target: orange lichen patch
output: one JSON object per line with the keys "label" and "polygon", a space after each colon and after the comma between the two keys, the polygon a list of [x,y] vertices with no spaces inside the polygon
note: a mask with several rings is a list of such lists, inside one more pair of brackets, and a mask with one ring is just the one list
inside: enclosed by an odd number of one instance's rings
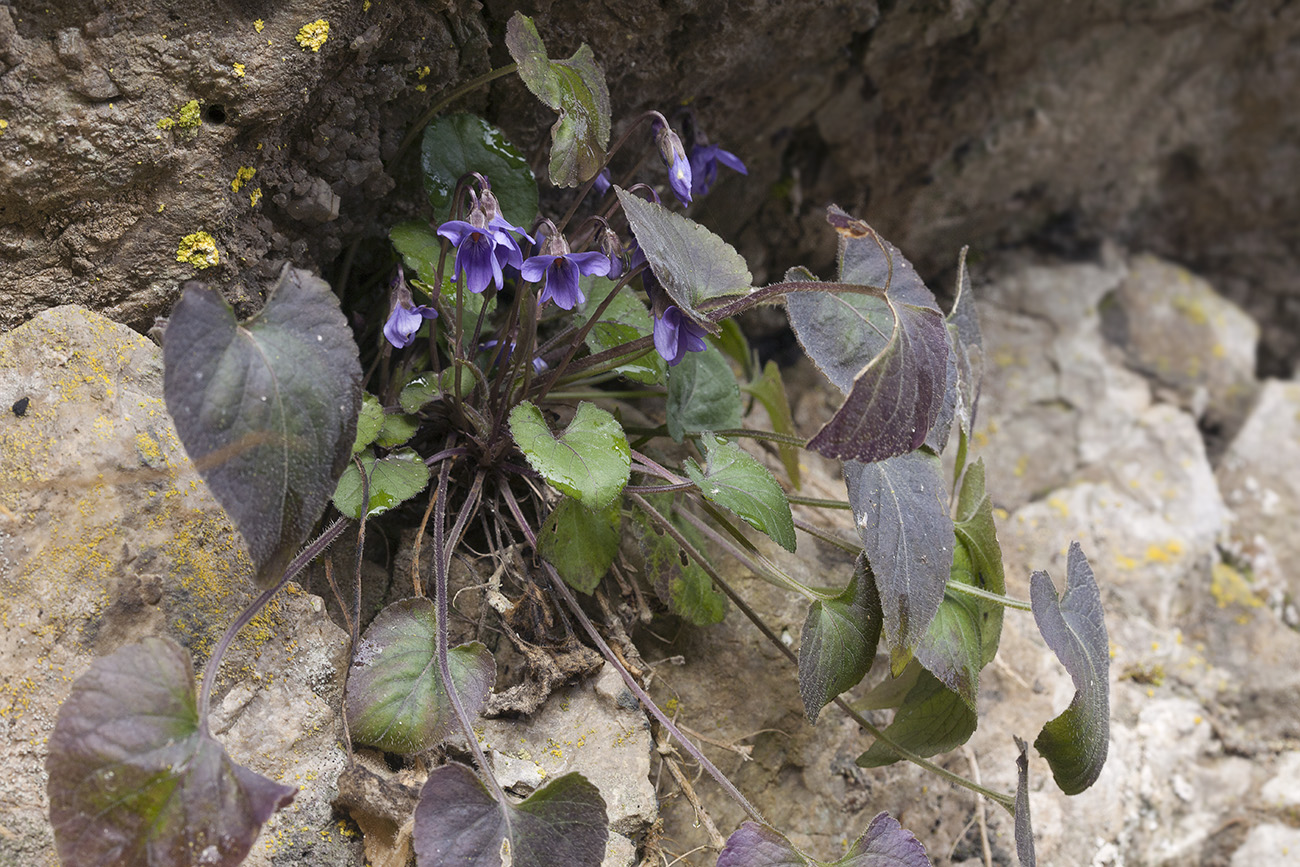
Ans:
{"label": "orange lichen patch", "polygon": [[330,26],[328,21],[322,18],[304,25],[300,29],[295,38],[298,44],[305,50],[309,49],[314,52],[318,52],[328,38]]}

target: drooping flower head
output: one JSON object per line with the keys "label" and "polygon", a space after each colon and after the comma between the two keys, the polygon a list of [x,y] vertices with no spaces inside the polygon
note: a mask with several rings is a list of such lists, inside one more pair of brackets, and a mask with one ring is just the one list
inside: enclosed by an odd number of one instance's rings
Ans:
{"label": "drooping flower head", "polygon": [[657,351],[671,367],[680,363],[688,352],[702,351],[706,349],[704,337],[707,333],[706,329],[687,316],[676,305],[669,305],[661,317],[655,318],[653,329],[654,344]]}
{"label": "drooping flower head", "polygon": [[432,307],[415,305],[410,291],[404,279],[402,268],[399,263],[397,274],[390,286],[390,313],[383,329],[383,334],[390,344],[396,348],[404,348],[410,344],[425,321],[437,318],[438,314]]}
{"label": "drooping flower head", "polygon": [[670,185],[674,193],[683,205],[691,203],[692,194],[692,167],[679,137],[671,127],[664,123],[655,120],[654,129],[656,143],[661,157],[668,168]]}
{"label": "drooping flower head", "polygon": [[611,280],[616,280],[625,274],[626,268],[622,243],[614,231],[607,226],[600,232],[598,243],[599,249],[610,261],[610,269],[607,275]]}
{"label": "drooping flower head", "polygon": [[534,256],[524,261],[520,270],[523,279],[533,282],[542,282],[543,287],[538,299],[539,305],[551,299],[560,309],[571,310],[586,299],[579,285],[579,275],[607,276],[611,268],[611,260],[602,252],[571,253],[566,240],[559,232],[552,230],[545,238],[542,245],[542,255]]}
{"label": "drooping flower head", "polygon": [[699,128],[694,112],[688,108],[680,111],[684,137],[690,142],[689,161],[692,172],[692,192],[694,196],[702,196],[707,194],[717,178],[719,163],[746,176],[748,172],[742,161],[734,154],[710,143],[708,136]]}
{"label": "drooping flower head", "polygon": [[747,175],[747,169],[741,160],[733,154],[707,142],[702,144],[698,142],[692,146],[689,156],[692,172],[692,191],[695,196],[703,196],[707,194],[717,178],[719,164]]}
{"label": "drooping flower head", "polygon": [[653,337],[657,352],[672,366],[679,364],[688,352],[704,351],[707,347],[703,339],[708,333],[707,329],[682,312],[658,281],[649,265],[644,253],[634,241],[629,269],[633,270],[643,265],[647,266],[641,271],[642,282],[654,316]]}
{"label": "drooping flower head", "polygon": [[520,228],[510,224],[501,215],[495,198],[489,190],[484,190],[481,198],[477,199],[470,212],[468,220],[453,220],[442,224],[436,234],[451,241],[457,249],[453,272],[454,276],[464,280],[464,285],[473,293],[482,293],[491,282],[500,290],[504,282],[503,265],[510,264],[518,268],[523,264],[522,251],[514,234],[518,234],[532,242],[531,237]]}

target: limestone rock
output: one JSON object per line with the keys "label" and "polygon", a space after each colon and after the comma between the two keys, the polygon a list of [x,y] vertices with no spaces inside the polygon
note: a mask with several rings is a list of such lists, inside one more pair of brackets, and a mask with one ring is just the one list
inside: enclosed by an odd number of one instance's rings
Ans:
{"label": "limestone rock", "polygon": [[612,830],[626,837],[641,835],[657,817],[657,801],[650,779],[651,744],[648,720],[616,671],[607,665],[593,679],[555,691],[537,713],[528,719],[490,719],[482,721],[482,744],[493,756],[494,768],[502,785],[524,796],[548,780],[573,771],[580,772],[601,791]]}
{"label": "limestone rock", "polygon": [[[0,695],[0,758],[7,770],[0,791],[0,863],[53,864],[55,859],[45,794],[44,749],[62,699],[94,658],[148,635],[169,635],[203,663],[224,628],[251,599],[250,567],[242,542],[184,454],[163,404],[161,350],[135,333],[79,306],[49,310],[0,338],[0,565]],[[356,844],[341,833],[330,813],[331,789],[344,757],[337,744],[337,688],[344,665],[342,632],[325,618],[320,600],[297,591],[280,595],[241,635],[223,663],[212,724],[236,761],[273,778],[302,787],[292,807],[271,820],[245,863],[267,867],[284,851],[319,865],[358,865]]]}
{"label": "limestone rock", "polygon": [[1241,309],[1215,292],[1206,281],[1193,275],[1185,269],[1152,256],[1135,256],[1129,265],[1128,274],[1103,309],[1103,328],[1108,338],[1123,349],[1128,364],[1167,391],[1174,402],[1229,439],[1249,407],[1255,391],[1255,368],[1259,326]]}
{"label": "limestone rock", "polygon": [[[1231,535],[1234,549],[1251,569],[1257,586],[1276,595],[1275,604],[1293,606],[1300,597],[1300,573],[1294,565],[1300,561],[1300,537],[1296,530],[1300,507],[1300,382],[1265,381],[1254,406],[1241,429],[1224,454],[1218,473],[1219,484],[1237,519]],[[1292,625],[1300,625],[1293,610],[1282,611]]]}

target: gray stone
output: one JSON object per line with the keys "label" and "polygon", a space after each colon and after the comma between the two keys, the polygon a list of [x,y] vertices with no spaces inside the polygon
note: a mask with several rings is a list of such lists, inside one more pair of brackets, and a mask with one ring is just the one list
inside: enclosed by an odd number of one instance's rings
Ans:
{"label": "gray stone", "polygon": [[544,782],[570,772],[580,772],[601,791],[612,830],[626,837],[640,836],[657,818],[657,799],[649,778],[651,742],[647,718],[637,705],[622,699],[627,691],[616,671],[607,665],[595,678],[555,691],[535,715],[526,719],[495,718],[481,721],[481,743],[493,757],[494,769],[503,786],[525,796]]}
{"label": "gray stone", "polygon": [[1290,751],[1279,756],[1274,775],[1262,788],[1260,794],[1265,805],[1275,808],[1291,808],[1300,807],[1300,752]]}
{"label": "gray stone", "polygon": [[[0,825],[12,833],[0,834],[0,863],[54,863],[45,792],[44,749],[62,700],[93,659],[149,635],[168,635],[203,663],[226,626],[252,598],[251,567],[237,533],[187,460],[162,401],[161,350],[132,331],[80,307],[53,308],[0,338],[0,523],[0,677],[0,760],[8,771],[0,785]],[[211,722],[236,762],[301,789],[292,807],[272,818],[245,863],[266,867],[290,854],[314,864],[359,864],[357,844],[341,834],[331,814],[332,785],[345,758],[338,746],[337,692],[344,663],[344,636],[324,615],[320,600],[293,589],[279,596],[238,638],[223,663]],[[22,414],[8,408],[22,399],[28,399]]]}
{"label": "gray stone", "polygon": [[1232,854],[1231,867],[1255,867],[1266,864],[1292,864],[1300,854],[1300,830],[1280,823],[1262,823],[1250,829],[1244,843]]}
{"label": "gray stone", "polygon": [[1218,429],[1226,442],[1240,425],[1256,390],[1255,369],[1259,327],[1241,308],[1223,298],[1204,280],[1178,266],[1151,256],[1135,256],[1130,262],[1127,276],[1103,309],[1104,332],[1124,351],[1127,362],[1137,371],[1153,380],[1173,402]]}
{"label": "gray stone", "polygon": [[1294,604],[1300,597],[1300,533],[1295,532],[1300,514],[1300,383],[1271,380],[1263,383],[1257,402],[1224,455],[1217,473],[1220,488],[1237,517],[1231,535],[1234,550],[1253,574],[1254,584],[1276,607]]}
{"label": "gray stone", "polygon": [[1122,367],[1106,353],[1098,310],[1101,300],[1122,281],[1125,271],[1115,254],[1107,264],[1050,266],[1030,264],[1014,259],[1000,267],[991,282],[976,289],[984,335],[985,374],[974,437],[976,452],[985,456],[989,489],[996,503],[1010,510],[1045,494],[1073,477],[1078,467],[1093,463],[1124,437],[1150,403],[1150,390],[1143,379]]}

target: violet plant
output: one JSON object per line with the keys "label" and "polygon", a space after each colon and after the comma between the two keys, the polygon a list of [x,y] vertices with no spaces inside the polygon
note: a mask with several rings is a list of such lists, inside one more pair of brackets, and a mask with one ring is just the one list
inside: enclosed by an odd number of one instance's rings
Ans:
{"label": "violet plant", "polygon": [[[577,773],[551,780],[519,803],[500,788],[472,728],[496,678],[492,654],[478,641],[449,648],[448,575],[453,553],[471,532],[502,564],[521,545],[536,555],[519,576],[580,628],[660,726],[750,817],[721,847],[719,867],[823,863],[797,850],[657,707],[574,595],[594,593],[624,554],[668,611],[702,627],[723,619],[729,603],[754,622],[794,666],[810,724],[832,703],[873,738],[857,764],[870,768],[906,759],[1000,804],[1014,815],[1019,860],[1034,863],[1025,743],[1020,743],[1017,793],[992,792],[929,761],[973,734],[980,672],[997,654],[1004,608],[1028,610],[1076,684],[1075,700],[1034,741],[1064,792],[1079,793],[1098,779],[1108,745],[1108,645],[1099,592],[1079,546],[1071,547],[1063,598],[1044,572],[1033,575],[1029,603],[1008,598],[983,465],[967,455],[980,391],[981,339],[962,254],[954,307],[945,315],[908,261],[866,223],[832,206],[827,219],[840,244],[835,280],[791,268],[782,282],[755,288],[742,256],[644,184],[611,183],[609,161],[625,145],[655,146],[668,172],[665,185],[683,205],[708,194],[721,166],[745,174],[744,164],[687,124],[691,150],[657,111],[632,124],[611,148],[609,92],[587,45],[567,60],[550,60],[530,19],[516,13],[505,39],[524,85],[561,116],[552,130],[549,180],[577,192],[559,220],[540,218],[534,173],[501,133],[471,115],[438,116],[423,130],[422,162],[436,222],[397,225],[390,236],[400,259],[360,353],[334,294],[324,282],[288,268],[261,312],[242,325],[214,291],[191,286],[175,309],[165,339],[166,399],[183,443],[246,541],[263,595],[226,631],[197,690],[187,654],[159,638],[102,657],[74,686],[50,740],[49,792],[58,852],[64,864],[238,865],[267,819],[296,791],[234,765],[207,727],[212,688],[229,641],[281,587],[340,534],[406,502],[425,504],[421,534],[432,550],[432,588],[414,574],[411,597],[384,608],[361,635],[359,609],[350,616],[353,653],[343,710],[351,741],[403,756],[423,755],[459,730],[474,766],[451,761],[430,771],[413,818],[417,864],[599,865],[609,830],[600,791]],[[756,305],[784,303],[799,343],[844,398],[843,407],[808,441],[797,435],[778,367],[757,364],[731,320]],[[715,566],[725,556],[809,603],[797,654],[782,643]],[[795,551],[798,531],[853,554],[857,565],[838,590],[809,587],[783,570],[766,545]],[[924,847],[889,815],[877,815],[837,865],[929,865]],[[844,461],[845,501],[799,497],[799,448]],[[796,518],[790,504],[852,511],[859,538],[851,541]],[[889,672],[879,688],[860,690],[882,643]],[[745,428],[745,396],[766,408],[771,430]],[[779,458],[783,480],[739,442],[757,442]],[[892,706],[893,722],[879,729],[861,711]],[[330,501],[338,516],[303,549]],[[952,448],[954,473],[946,479],[939,454]]]}

